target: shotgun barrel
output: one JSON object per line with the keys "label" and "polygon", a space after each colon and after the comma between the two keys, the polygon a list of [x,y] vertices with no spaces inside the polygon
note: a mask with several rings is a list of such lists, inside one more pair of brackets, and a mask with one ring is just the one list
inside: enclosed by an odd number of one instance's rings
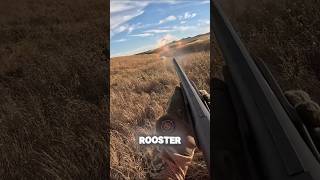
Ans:
{"label": "shotgun barrel", "polygon": [[[294,122],[295,122],[294,116],[288,111],[289,107],[285,105],[283,94],[280,91],[276,82],[265,66],[251,58],[248,52],[230,23],[224,14],[220,5],[217,1],[213,1],[212,18],[212,28],[224,58],[226,71],[230,78],[225,78],[226,83],[233,103],[241,106],[234,106],[238,116],[244,116],[237,119],[243,119],[248,125],[253,141],[248,141],[244,135],[241,142],[250,149],[244,155],[248,159],[253,159],[254,165],[259,172],[259,179],[278,180],[315,180],[320,179],[320,165],[317,159],[318,153],[309,139],[304,137],[298,129]],[[248,134],[245,129],[239,129],[242,134]],[[244,121],[238,121],[240,127]],[[219,104],[214,105],[219,107]],[[226,114],[229,111],[225,110]],[[213,121],[220,121],[216,119]]]}
{"label": "shotgun barrel", "polygon": [[210,110],[199,93],[199,92],[195,86],[188,78],[183,70],[177,62],[176,59],[173,59],[173,63],[181,82],[182,93],[184,97],[186,106],[188,109],[188,113],[190,113],[190,119],[192,124],[193,130],[196,136],[196,140],[199,147],[203,153],[209,170],[210,168]]}

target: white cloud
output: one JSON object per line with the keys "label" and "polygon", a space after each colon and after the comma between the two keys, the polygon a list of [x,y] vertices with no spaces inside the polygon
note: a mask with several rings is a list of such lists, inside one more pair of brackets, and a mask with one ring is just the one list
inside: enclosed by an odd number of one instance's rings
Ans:
{"label": "white cloud", "polygon": [[162,24],[168,22],[173,21],[177,19],[175,16],[172,15],[167,17],[166,18],[159,21],[159,24]]}
{"label": "white cloud", "polygon": [[124,38],[116,40],[114,40],[112,41],[117,43],[121,42],[124,42],[128,40]]}
{"label": "white cloud", "polygon": [[190,19],[196,16],[198,14],[195,13],[185,12],[184,17],[184,19]]}
{"label": "white cloud", "polygon": [[111,32],[114,33],[116,33],[114,34],[120,33],[127,30],[128,29],[128,25],[123,25],[116,28],[116,29]]}
{"label": "white cloud", "polygon": [[160,34],[164,33],[177,32],[182,32],[192,30],[196,28],[196,26],[186,26],[181,25],[177,26],[168,26],[156,29],[153,29],[144,31],[144,33]]}
{"label": "white cloud", "polygon": [[166,34],[166,35],[162,37],[158,40],[156,45],[157,47],[161,47],[173,41],[177,40],[179,39],[174,36],[170,34]]}
{"label": "white cloud", "polygon": [[188,20],[193,18],[198,14],[194,13],[186,12],[182,15],[179,15],[178,18],[180,20],[180,24],[184,24],[187,23]]}
{"label": "white cloud", "polygon": [[116,34],[120,32],[126,31],[125,27],[129,28],[131,27],[125,26],[123,26],[124,24],[134,18],[143,14],[144,12],[143,8],[144,9],[150,2],[146,1],[118,1],[112,0],[110,3],[110,17],[111,15],[110,24],[110,33],[111,37]]}
{"label": "white cloud", "polygon": [[169,29],[150,29],[152,30],[143,31],[146,33],[157,33],[155,34],[162,33],[167,33],[173,30]]}
{"label": "white cloud", "polygon": [[[118,28],[134,18],[139,16],[143,14],[144,12],[144,8],[150,4],[152,3],[167,4],[177,4],[182,2],[179,0],[160,0],[162,1],[152,0],[135,1],[127,0],[111,0],[110,5],[110,18],[111,16],[110,23],[110,35],[111,37],[120,32],[124,32],[123,27],[119,29]],[[135,29],[129,28],[128,31],[132,31]]]}
{"label": "white cloud", "polygon": [[136,24],[124,24],[119,26],[112,31],[110,35],[112,36],[113,35],[123,32],[127,32],[129,34],[133,31],[140,28],[145,27],[140,23]]}
{"label": "white cloud", "polygon": [[185,3],[183,1],[179,0],[160,0],[162,1],[157,0],[153,0],[153,2],[158,3],[163,3],[174,4]]}
{"label": "white cloud", "polygon": [[206,0],[201,2],[199,3],[201,4],[209,4],[211,2]]}
{"label": "white cloud", "polygon": [[134,34],[129,36],[140,37],[146,37],[153,36],[153,34],[151,33],[143,33],[139,34]]}
{"label": "white cloud", "polygon": [[180,21],[185,20],[191,19],[192,18],[196,16],[198,14],[194,13],[186,12],[182,15],[178,16],[178,18]]}

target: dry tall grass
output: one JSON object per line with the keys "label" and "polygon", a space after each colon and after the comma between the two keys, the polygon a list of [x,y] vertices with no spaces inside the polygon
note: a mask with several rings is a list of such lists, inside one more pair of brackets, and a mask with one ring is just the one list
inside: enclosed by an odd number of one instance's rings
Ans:
{"label": "dry tall grass", "polygon": [[222,3],[226,12],[251,54],[256,59],[261,59],[267,63],[278,82],[284,90],[295,89],[302,89],[309,93],[315,101],[320,102],[320,11],[320,1],[316,0],[227,0],[223,0]]}
{"label": "dry tall grass", "polygon": [[[138,135],[147,135],[154,134],[155,126],[155,122],[164,112],[167,106],[167,103],[175,87],[179,84],[179,80],[172,66],[171,57],[164,58],[157,54],[151,54],[149,55],[138,55],[115,58],[111,59],[110,84],[110,101],[111,105],[110,109],[111,117],[111,146],[110,150],[111,156],[111,179],[148,179],[152,169],[151,162],[155,157],[157,152],[155,146],[139,146],[136,140]],[[208,90],[209,72],[209,52],[200,52],[198,53],[192,53],[183,57],[177,57],[187,73],[196,83],[199,87]],[[200,152],[198,152],[188,172],[187,179],[204,179],[208,178],[208,173]]]}
{"label": "dry tall grass", "polygon": [[33,0],[1,0],[0,5],[0,153],[0,179],[105,179],[107,175],[107,167],[108,163],[107,154],[106,127],[107,115],[104,92],[105,87],[104,73],[103,69],[106,65],[102,52],[107,42],[107,15],[109,2],[101,0],[72,0],[68,1],[56,0],[47,1]]}

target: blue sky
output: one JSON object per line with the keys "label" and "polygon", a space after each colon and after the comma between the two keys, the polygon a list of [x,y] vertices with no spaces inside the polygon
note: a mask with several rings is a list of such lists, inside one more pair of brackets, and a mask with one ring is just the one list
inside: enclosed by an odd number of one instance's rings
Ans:
{"label": "blue sky", "polygon": [[200,34],[206,33],[210,31],[210,5],[208,0],[111,0],[110,13],[110,31],[111,45],[110,49],[112,57],[134,54],[159,47],[171,41]]}

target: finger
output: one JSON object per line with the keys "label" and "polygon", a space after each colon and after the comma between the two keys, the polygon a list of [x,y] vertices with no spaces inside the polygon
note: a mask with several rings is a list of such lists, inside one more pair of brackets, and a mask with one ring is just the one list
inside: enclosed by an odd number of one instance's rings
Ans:
{"label": "finger", "polygon": [[296,108],[297,111],[299,115],[303,120],[309,127],[320,127],[320,108],[318,104],[311,100],[304,102],[297,105]]}
{"label": "finger", "polygon": [[310,101],[311,99],[309,95],[304,91],[300,90],[289,90],[291,91],[287,91],[284,93],[286,97],[292,106],[295,107],[300,103],[307,101]]}

